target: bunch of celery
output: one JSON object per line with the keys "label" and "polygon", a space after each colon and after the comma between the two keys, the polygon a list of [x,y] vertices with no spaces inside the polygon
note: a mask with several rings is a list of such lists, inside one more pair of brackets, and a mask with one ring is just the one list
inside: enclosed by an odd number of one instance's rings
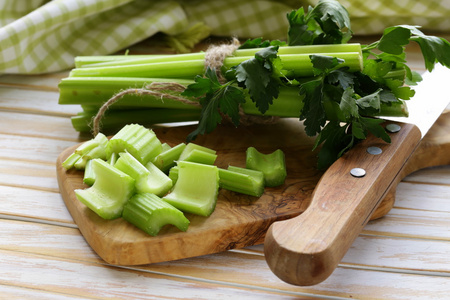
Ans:
{"label": "bunch of celery", "polygon": [[[379,41],[367,46],[349,42],[352,35],[348,11],[335,0],[320,0],[315,7],[309,7],[307,11],[301,8],[288,14],[289,27],[286,42],[278,41],[248,40],[223,61],[223,65],[219,71],[204,65],[205,53],[197,53],[177,55],[159,55],[80,57],[76,58],[76,68],[60,84],[60,104],[80,104],[84,110],[72,119],[73,127],[79,131],[88,131],[90,122],[103,103],[122,90],[133,89],[110,108],[102,121],[103,130],[120,127],[132,122],[146,125],[184,121],[199,121],[197,128],[186,139],[191,142],[198,135],[212,132],[225,116],[237,126],[241,123],[242,114],[299,118],[303,123],[308,136],[317,136],[315,147],[321,146],[318,159],[318,168],[325,168],[356,143],[372,133],[387,142],[391,139],[375,116],[408,116],[406,103],[415,93],[408,85],[414,85],[421,80],[421,76],[410,70],[406,63],[405,46],[411,41],[420,44],[427,69],[431,72],[436,62],[450,67],[450,43],[444,39],[426,35],[414,26],[403,25],[387,28]],[[175,83],[184,89],[158,88],[159,93],[155,95],[145,95],[138,91],[162,83]],[[194,105],[175,100],[171,96],[180,97],[201,105]]]}
{"label": "bunch of celery", "polygon": [[[126,55],[91,57],[77,57],[75,61],[76,68],[71,71],[69,77],[63,79],[59,85],[60,95],[59,104],[80,104],[84,110],[72,119],[73,128],[81,132],[90,130],[89,124],[102,105],[115,94],[121,91],[132,88],[144,88],[153,83],[176,83],[186,87],[194,83],[194,77],[204,74],[205,68],[204,60],[205,52],[198,53],[167,55]],[[152,124],[188,121],[199,121],[201,108],[171,99],[146,95],[140,95],[136,93],[123,96],[121,100],[112,106],[108,114],[102,121],[102,129],[117,128],[132,122],[148,125]],[[360,71],[362,67],[362,53],[360,44],[339,44],[341,45],[311,46],[285,46],[279,47],[278,51],[283,67],[278,76],[282,78],[295,77],[308,77],[313,76],[313,68],[310,58],[310,54],[318,54],[341,58],[345,61],[344,65],[352,71]],[[268,116],[297,117],[302,105],[297,88],[286,85],[280,91],[278,98],[264,115]],[[260,49],[237,49],[233,55],[224,60],[223,72],[253,58]],[[263,115],[247,95],[247,101],[241,105],[246,114]],[[162,89],[161,93],[181,96],[182,91],[175,91],[168,89]],[[194,102],[199,100],[194,97],[186,97]]]}

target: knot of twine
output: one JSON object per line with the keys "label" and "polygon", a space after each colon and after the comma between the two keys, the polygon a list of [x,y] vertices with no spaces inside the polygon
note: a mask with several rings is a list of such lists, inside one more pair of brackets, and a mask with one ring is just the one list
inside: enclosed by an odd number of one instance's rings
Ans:
{"label": "knot of twine", "polygon": [[205,69],[208,67],[215,70],[218,78],[221,83],[225,82],[225,79],[222,74],[221,69],[223,65],[225,58],[232,55],[239,48],[240,44],[239,40],[237,38],[233,38],[230,44],[213,45],[209,46],[205,53],[204,63]]}
{"label": "knot of twine", "polygon": [[[100,126],[101,120],[108,108],[124,96],[126,95],[133,94],[138,96],[147,95],[162,99],[171,99],[186,104],[201,107],[200,103],[190,100],[186,98],[168,93],[165,91],[169,91],[181,93],[186,89],[186,86],[173,82],[154,82],[142,88],[130,88],[119,92],[113,96],[102,105],[92,121],[92,132],[95,137],[100,131]],[[205,53],[205,69],[208,67],[215,70],[218,78],[220,82],[225,82],[225,79],[222,74],[221,71],[225,58],[232,55],[239,46],[240,44],[237,38],[233,38],[231,44],[213,45],[209,47]],[[240,123],[247,126],[254,124],[269,124],[277,122],[280,117],[268,116],[247,115],[240,106],[239,108]],[[227,116],[222,114],[223,118],[231,122],[230,118]]]}

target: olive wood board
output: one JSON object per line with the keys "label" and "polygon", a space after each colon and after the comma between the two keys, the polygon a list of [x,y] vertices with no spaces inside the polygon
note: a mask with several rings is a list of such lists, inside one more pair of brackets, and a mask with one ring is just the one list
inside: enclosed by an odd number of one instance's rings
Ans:
{"label": "olive wood board", "polygon": [[[263,153],[270,153],[280,148],[285,154],[288,175],[283,185],[272,188],[266,188],[264,193],[260,198],[220,189],[215,211],[208,218],[186,213],[191,225],[185,233],[170,225],[163,227],[157,237],[150,236],[121,218],[113,220],[104,220],[89,209],[76,198],[74,190],[88,187],[82,182],[83,172],[74,170],[65,171],[61,163],[73,152],[78,145],[68,148],[61,153],[57,160],[57,174],[60,191],[66,206],[87,242],[100,257],[108,263],[116,265],[137,265],[154,263],[204,255],[263,243],[266,231],[273,222],[294,217],[302,213],[308,207],[313,192],[323,173],[316,168],[316,152],[312,151],[314,139],[306,136],[302,124],[296,119],[284,119],[275,124],[265,124],[237,127],[222,125],[211,134],[198,137],[194,142],[217,151],[218,156],[215,165],[226,169],[229,165],[245,167],[245,151],[251,145]],[[450,164],[450,113],[446,112],[441,116],[416,150],[396,179],[395,183],[383,201],[374,213],[371,219],[379,218],[387,214],[394,204],[396,185],[407,175],[419,169],[427,167]],[[181,126],[179,127],[162,127],[153,129],[160,140],[172,146],[185,141],[186,136],[193,130],[194,126]]]}

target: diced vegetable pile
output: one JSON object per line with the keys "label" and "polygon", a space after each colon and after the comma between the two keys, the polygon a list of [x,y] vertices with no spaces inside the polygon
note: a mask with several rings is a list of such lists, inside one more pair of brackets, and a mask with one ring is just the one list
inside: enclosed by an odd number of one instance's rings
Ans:
{"label": "diced vegetable pile", "polygon": [[264,154],[252,147],[246,153],[246,167],[229,166],[226,170],[214,165],[217,155],[215,150],[192,143],[181,143],[172,147],[158,139],[154,131],[138,124],[127,124],[109,140],[102,132],[94,138],[80,145],[61,165],[68,170],[73,168],[84,171],[83,182],[90,187],[75,190],[76,198],[102,218],[107,219],[122,218],[151,235],[156,236],[162,227],[168,224],[172,224],[182,231],[187,231],[190,222],[184,213],[194,214],[207,217],[212,214],[216,206],[220,188],[257,197],[262,195],[266,186],[272,187],[283,184],[287,175],[284,153],[279,149],[272,153]]}
{"label": "diced vegetable pile", "polygon": [[[120,127],[129,123],[150,124],[186,121],[199,121],[198,126],[187,138],[185,142],[190,142],[200,134],[211,133],[225,117],[237,126],[242,123],[242,114],[299,118],[308,136],[316,137],[315,148],[320,149],[318,156],[318,168],[323,169],[327,167],[354,145],[371,133],[387,142],[391,140],[381,124],[384,120],[372,118],[376,116],[408,116],[406,102],[415,94],[411,87],[421,80],[421,76],[407,66],[405,47],[412,41],[421,47],[426,69],[432,71],[436,62],[450,68],[450,43],[445,39],[424,34],[417,26],[401,25],[387,28],[379,40],[369,45],[350,43],[352,36],[350,17],[346,9],[337,0],[321,0],[315,7],[301,8],[288,14],[289,29],[286,40],[265,41],[261,38],[246,41],[229,56],[224,59],[220,70],[205,64],[205,52],[174,55],[128,55],[76,57],[75,62],[76,67],[60,84],[60,104],[81,104],[83,111],[72,119],[73,127],[79,131],[89,131],[91,121],[106,101],[120,94],[121,100],[111,106],[102,121],[103,129]],[[197,104],[193,105],[176,99],[182,99]]]}

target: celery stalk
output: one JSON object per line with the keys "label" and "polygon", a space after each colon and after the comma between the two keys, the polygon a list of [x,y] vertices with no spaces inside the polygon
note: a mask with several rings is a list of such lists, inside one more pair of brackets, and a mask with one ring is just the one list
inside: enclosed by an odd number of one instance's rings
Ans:
{"label": "celery stalk", "polygon": [[173,184],[172,180],[161,170],[155,165],[151,162],[149,162],[144,166],[149,170],[150,174],[149,179],[153,186],[159,186],[159,190],[158,188],[154,193],[159,196],[163,196],[164,195],[172,188]]}
{"label": "celery stalk", "polygon": [[149,163],[145,166],[142,164],[134,157],[130,154],[126,152],[120,153],[117,161],[114,166],[116,168],[132,177],[135,181],[135,185],[137,193],[150,193],[154,194],[158,196],[163,196],[171,189],[172,185],[172,180],[165,174],[157,168],[151,163]]}
{"label": "celery stalk", "polygon": [[[131,88],[142,88],[153,82],[158,82],[162,79],[146,78],[121,78],[109,77],[105,78],[87,77],[69,77],[62,79],[59,85],[60,94],[59,99],[59,104],[70,104],[93,105],[92,110],[97,111],[100,106],[121,90]],[[199,116],[201,108],[193,105],[186,104],[176,100],[148,95],[144,95],[138,96],[134,94],[129,94],[124,96],[111,107],[110,110],[120,109],[143,108],[147,107],[151,108],[180,109],[180,111],[173,111],[178,114],[183,110],[195,110]],[[303,105],[302,99],[298,94],[298,88],[294,87],[282,87],[279,96],[270,107],[266,115],[270,115],[286,117],[298,117],[298,113]],[[246,102],[242,107],[247,114],[261,114],[258,110],[253,102],[248,98]],[[185,87],[195,82],[192,80],[170,79],[165,81],[181,84]],[[176,96],[180,96],[181,92],[167,91],[163,91]],[[187,99],[189,100],[196,101],[195,99]],[[153,117],[157,118],[157,113]],[[107,114],[112,112],[108,111]]]}
{"label": "celery stalk", "polygon": [[178,179],[171,193],[167,194],[163,199],[164,200],[182,211],[204,216],[209,216],[214,211],[217,200],[219,188],[219,175],[218,168],[215,166],[189,162],[185,161],[178,161]]}
{"label": "celery stalk", "polygon": [[261,171],[264,175],[265,186],[272,187],[278,186],[284,183],[285,179],[287,175],[286,169],[285,158],[284,153],[279,149],[273,152],[268,154],[264,154],[260,152],[254,147],[249,147],[246,152],[246,168]]}
{"label": "celery stalk", "polygon": [[259,197],[263,194],[264,190],[264,178],[263,173],[259,171],[251,170],[235,167],[230,166],[227,170],[219,168],[220,187],[228,190],[237,192],[243,194]]}
{"label": "celery stalk", "polygon": [[138,124],[128,124],[112,137],[109,142],[106,149],[108,159],[114,152],[117,153],[127,151],[143,164],[145,164],[150,161],[162,151],[162,145],[161,143],[153,131]]}
{"label": "celery stalk", "polygon": [[124,55],[109,55],[101,56],[103,55],[95,56],[78,56],[74,58],[74,63],[76,68],[87,67],[104,64],[105,63],[113,63],[113,64],[128,60],[132,60],[144,58],[163,56],[167,55],[151,54],[144,54],[140,55],[136,54],[130,55],[126,54]]}
{"label": "celery stalk", "polygon": [[204,69],[204,60],[188,60],[186,61],[164,62],[157,62],[153,63],[106,67],[90,68],[76,68],[71,71],[69,75],[71,77],[144,77],[175,78],[191,78],[194,76],[202,74]]}
{"label": "celery stalk", "polygon": [[384,116],[389,117],[387,116],[395,117],[399,116],[400,112],[402,116],[406,116],[406,118],[409,114],[408,108],[406,102],[403,100],[401,100],[397,102],[392,102],[385,105],[381,105],[380,108],[380,112],[376,115],[379,116]]}
{"label": "celery stalk", "polygon": [[86,189],[76,189],[75,192],[76,198],[102,218],[107,219],[114,219],[120,217],[122,213],[125,204],[133,194],[135,189],[135,180],[128,175],[117,169],[100,159],[94,159],[92,162],[92,167],[95,174],[95,181],[93,185]]}
{"label": "celery stalk", "polygon": [[[194,82],[193,80],[185,80],[179,79],[173,80],[157,78],[115,77],[68,77],[62,79],[58,85],[59,91],[59,104],[70,104],[95,105],[100,106],[114,95],[122,90],[129,89],[135,89],[144,88],[152,83],[169,82],[173,82],[181,85],[186,86]],[[145,106],[165,108],[178,108],[199,110],[198,107],[182,103],[178,101],[170,99],[147,95],[139,96],[135,94],[126,94],[118,102],[114,104],[114,107],[138,107]],[[161,93],[174,94],[179,96],[180,92],[168,90],[161,90]]]}
{"label": "celery stalk", "polygon": [[76,148],[74,152],[79,155],[82,156],[88,153],[93,149],[99,146],[99,142],[94,139],[92,139],[83,143],[78,147]]}
{"label": "celery stalk", "polygon": [[80,159],[79,159],[74,163],[73,167],[78,170],[85,170],[86,165],[88,160],[86,157],[81,156]]}
{"label": "celery stalk", "polygon": [[[130,110],[115,110],[112,108],[106,112],[101,122],[102,126],[102,130],[117,130],[130,123],[136,123],[148,126],[156,124],[167,123],[198,121],[200,116],[200,110],[182,109],[147,108]],[[92,128],[90,127],[92,120],[98,112],[96,111],[92,112],[82,112],[71,118],[72,125],[75,130],[81,132],[89,132]]]}
{"label": "celery stalk", "polygon": [[62,164],[63,167],[67,170],[68,170],[74,167],[75,163],[80,159],[81,159],[81,155],[78,154],[74,152],[66,158]]}
{"label": "celery stalk", "polygon": [[114,153],[114,151],[108,159],[107,158],[107,163],[108,163],[113,166],[114,166],[119,156],[119,153]]}
{"label": "celery stalk", "polygon": [[170,150],[172,147],[168,144],[166,143],[162,143],[162,152],[164,152]]}
{"label": "celery stalk", "polygon": [[162,152],[153,160],[153,164],[161,170],[161,171],[166,172],[172,167],[175,166],[176,162],[180,157],[181,154],[186,147],[186,143],[181,143],[167,150]]}
{"label": "celery stalk", "polygon": [[182,152],[179,158],[179,161],[186,161],[193,162],[210,165],[213,165],[217,157],[216,151],[212,149],[192,143],[188,143]]}
{"label": "celery stalk", "polygon": [[[86,156],[86,155],[90,156],[90,158],[100,158],[105,159],[106,155],[106,153],[102,153],[105,151],[108,141],[107,137],[104,134],[100,133],[97,136],[92,139],[85,142],[76,148],[75,153],[76,153],[82,156]],[[100,155],[100,157],[92,157],[94,155]]]}
{"label": "celery stalk", "polygon": [[[226,169],[218,168],[219,174],[219,187],[228,190],[248,195],[259,197],[264,193],[264,189],[265,185],[263,173],[260,171],[236,167],[230,166]],[[171,168],[169,172],[169,176],[175,184],[177,183],[179,170],[178,166],[176,166]]]}
{"label": "celery stalk", "polygon": [[[180,56],[174,55],[169,61],[165,61],[161,58],[157,58],[150,62],[124,65],[115,65],[103,67],[77,68],[73,69],[70,73],[69,77],[148,77],[171,78],[192,78],[198,75],[202,75],[204,71],[204,59],[195,59],[185,60]],[[293,70],[295,75],[306,76],[313,76],[314,74],[312,65],[310,59],[310,55],[315,53],[311,53],[303,54],[280,54],[279,56],[284,67],[289,70]],[[344,65],[348,67],[350,71],[361,71],[363,67],[361,52],[325,52],[319,54],[322,55],[336,57],[345,60]],[[254,55],[249,56],[243,56],[225,57],[223,64],[224,68],[228,69],[254,57]]]}
{"label": "celery stalk", "polygon": [[88,161],[95,158],[106,159],[106,145],[109,143],[107,138],[103,133],[99,133],[96,137],[83,143],[76,148],[73,154],[70,155],[62,164],[63,167],[67,169],[74,167],[79,170],[84,170],[87,162]]}
{"label": "celery stalk", "polygon": [[149,234],[155,236],[159,233],[162,227],[169,224],[176,226],[179,230],[183,231],[187,230],[190,222],[181,211],[177,209],[154,194],[148,193],[137,193],[127,202],[124,208],[122,217],[127,221]]}
{"label": "celery stalk", "polygon": [[[166,55],[126,55],[104,56],[81,56],[75,58],[75,65],[77,68],[84,67],[101,67],[125,65],[136,64],[140,64],[160,62],[167,62],[193,60],[203,60],[205,57],[205,52],[200,52],[196,53],[181,54],[173,55],[174,54]],[[361,45],[358,43],[350,43],[346,44],[314,45],[290,46],[280,46],[278,52],[279,55],[292,54],[311,54],[353,52],[357,52],[361,53]],[[251,48],[247,49],[237,49],[232,56],[240,57],[244,56],[253,57],[257,51],[262,50],[259,48]]]}
{"label": "celery stalk", "polygon": [[[289,78],[290,76],[307,77],[314,76],[313,65],[312,65],[310,56],[312,53],[307,54],[290,54],[280,55],[281,62],[284,68],[291,71],[287,75]],[[320,55],[334,57],[345,60],[341,66],[348,67],[351,72],[361,71],[363,67],[362,53],[358,52],[344,52],[340,53],[320,53]],[[224,61],[224,68],[229,69],[233,66],[237,65],[250,58],[251,57],[227,57]]]}
{"label": "celery stalk", "polygon": [[178,170],[179,170],[178,166],[172,166],[174,167],[170,168],[169,173],[168,175],[171,180],[172,180],[173,184],[174,185],[175,185],[178,179]]}
{"label": "celery stalk", "polygon": [[95,172],[93,171],[92,164],[92,160],[88,160],[86,164],[83,177],[83,182],[88,185],[91,186],[94,184],[95,180]]}
{"label": "celery stalk", "polygon": [[79,170],[84,170],[88,161],[97,158],[104,160],[106,159],[106,155],[105,148],[99,145],[97,145],[97,146],[89,150],[83,155],[74,163],[74,167]]}

